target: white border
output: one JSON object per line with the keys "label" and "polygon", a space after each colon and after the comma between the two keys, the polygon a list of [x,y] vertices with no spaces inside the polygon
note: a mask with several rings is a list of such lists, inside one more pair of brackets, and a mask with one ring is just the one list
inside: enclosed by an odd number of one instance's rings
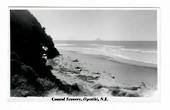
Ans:
{"label": "white border", "polygon": [[26,9],[41,10],[159,10],[159,7],[61,7],[47,6],[24,6],[26,7],[22,6],[9,6],[9,9],[19,9],[17,10]]}
{"label": "white border", "polygon": [[[157,10],[157,34],[158,56],[157,70],[158,80],[158,89],[153,96],[147,97],[128,97],[108,97],[109,101],[116,103],[121,103],[119,102],[128,103],[160,103],[161,101],[161,78],[160,71],[161,73],[160,62],[160,47],[161,49],[160,40],[161,42],[160,35],[160,8],[158,7],[146,8],[148,7],[126,7],[122,8],[118,7],[52,7],[46,6],[48,7],[38,6],[40,7],[32,6],[26,6],[28,7],[20,6],[21,7],[11,6],[13,7],[9,7],[9,11],[11,9],[22,10],[20,9],[37,10]],[[45,101],[45,102],[47,101],[51,102],[51,98],[49,97],[43,97],[45,98],[40,97],[36,97],[20,98],[8,97],[8,99],[10,102],[13,101],[18,101],[16,102],[25,101],[23,102],[28,101],[28,102],[33,101],[38,102]],[[9,96],[11,95],[9,94],[8,94]],[[10,91],[10,88],[9,89]]]}
{"label": "white border", "polygon": [[[170,1],[168,0],[1,0],[0,7],[1,7],[0,14],[1,12],[0,29],[0,48],[1,52],[0,57],[1,58],[0,63],[0,74],[1,72],[0,81],[0,109],[5,110],[33,110],[37,109],[46,110],[69,110],[71,109],[78,110],[128,110],[126,109],[135,110],[169,110],[170,108],[169,104],[170,100],[170,73],[169,75],[170,71],[169,64],[170,66],[170,53],[169,49],[170,45],[170,21],[170,10],[170,5],[169,7]],[[96,103],[82,103],[84,104],[78,103],[39,103],[31,102],[33,103],[23,102],[14,102],[10,103],[8,100],[8,86],[7,88],[9,81],[6,79],[8,79],[8,75],[7,75],[9,71],[8,64],[8,43],[9,41],[8,36],[9,32],[8,22],[9,24],[8,6],[66,6],[76,6],[109,7],[160,7],[161,9],[161,20],[160,18],[161,24],[161,38],[159,45],[161,45],[161,61],[160,63],[161,67],[160,72],[161,70],[161,103],[138,104],[134,103],[129,104],[129,103]]]}

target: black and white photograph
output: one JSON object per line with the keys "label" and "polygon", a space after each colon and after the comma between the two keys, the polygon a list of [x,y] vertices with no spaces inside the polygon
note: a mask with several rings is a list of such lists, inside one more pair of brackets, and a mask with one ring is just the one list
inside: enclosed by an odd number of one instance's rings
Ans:
{"label": "black and white photograph", "polygon": [[67,96],[76,97],[92,96],[119,97],[152,97],[158,90],[158,40],[158,8],[53,8],[36,8],[20,9],[10,8],[9,13],[10,35],[10,97],[63,97]]}

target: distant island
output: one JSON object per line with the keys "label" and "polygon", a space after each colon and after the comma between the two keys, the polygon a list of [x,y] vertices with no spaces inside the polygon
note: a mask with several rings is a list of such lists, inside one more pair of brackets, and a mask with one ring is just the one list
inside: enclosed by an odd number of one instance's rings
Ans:
{"label": "distant island", "polygon": [[98,38],[96,38],[96,41],[102,41],[102,39]]}

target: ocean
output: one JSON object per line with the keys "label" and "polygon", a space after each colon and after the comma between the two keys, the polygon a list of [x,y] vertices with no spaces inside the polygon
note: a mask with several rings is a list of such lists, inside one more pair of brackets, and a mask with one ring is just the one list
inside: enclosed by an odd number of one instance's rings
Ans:
{"label": "ocean", "polygon": [[155,41],[53,41],[55,42],[55,46],[59,51],[61,50],[72,51],[84,54],[99,55],[103,56],[107,58],[107,60],[110,60],[122,63],[131,64],[129,65],[143,66],[148,67],[157,68],[157,42]]}

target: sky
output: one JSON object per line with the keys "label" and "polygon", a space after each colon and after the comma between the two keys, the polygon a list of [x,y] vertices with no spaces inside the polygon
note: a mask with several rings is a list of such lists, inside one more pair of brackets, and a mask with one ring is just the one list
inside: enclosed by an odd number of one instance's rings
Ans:
{"label": "sky", "polygon": [[33,9],[35,10],[29,10],[37,19],[46,30],[47,34],[51,36],[54,40],[94,40],[98,38],[102,40],[123,41],[156,41],[157,37],[157,11],[155,10],[39,10]]}

